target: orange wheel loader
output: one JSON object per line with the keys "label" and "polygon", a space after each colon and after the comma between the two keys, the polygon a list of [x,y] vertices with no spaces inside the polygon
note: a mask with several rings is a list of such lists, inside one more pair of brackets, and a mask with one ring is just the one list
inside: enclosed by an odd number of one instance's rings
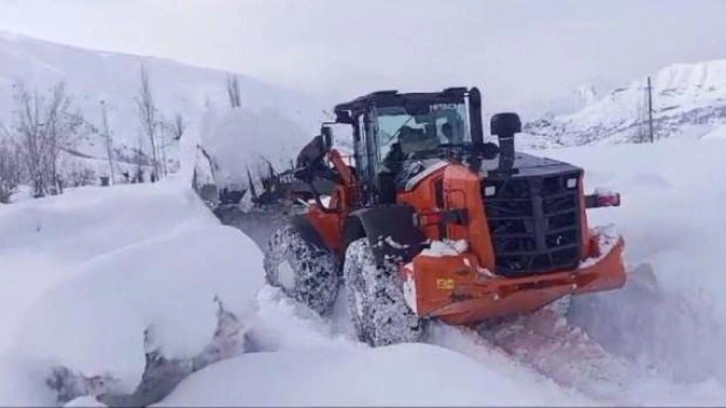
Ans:
{"label": "orange wheel loader", "polygon": [[[311,186],[314,195],[304,212],[291,217],[286,225],[273,233],[265,250],[264,266],[267,282],[322,315],[330,314],[340,288],[344,287],[349,314],[358,338],[373,346],[420,340],[428,321],[434,318],[453,325],[472,325],[499,318],[531,313],[563,297],[619,288],[625,284],[626,274],[622,258],[623,239],[609,228],[589,228],[585,209],[620,205],[620,194],[605,191],[585,195],[582,169],[571,164],[518,152],[514,148],[514,136],[521,131],[521,121],[515,113],[501,113],[491,117],[490,128],[498,143],[484,141],[480,90],[457,87],[429,93],[376,92],[335,106],[335,122],[322,124],[321,133],[303,148],[297,159],[295,177]],[[353,159],[346,161],[332,145],[332,125],[350,127],[353,140]],[[319,178],[332,182],[335,187],[324,196],[312,187]]]}

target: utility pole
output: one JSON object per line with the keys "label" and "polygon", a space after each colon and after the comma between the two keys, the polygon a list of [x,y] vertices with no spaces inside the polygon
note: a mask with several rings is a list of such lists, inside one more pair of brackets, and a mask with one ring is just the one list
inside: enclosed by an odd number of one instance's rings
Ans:
{"label": "utility pole", "polygon": [[654,143],[654,138],[653,117],[652,94],[652,85],[651,78],[649,75],[647,78],[647,92],[648,100],[647,107],[648,111],[649,133],[649,139],[651,143]]}
{"label": "utility pole", "polygon": [[115,178],[113,161],[112,148],[112,140],[108,124],[106,105],[104,100],[101,101],[102,117],[102,123],[104,135],[104,139],[106,147],[107,152],[107,156],[109,163],[110,176],[111,184],[115,186]]}

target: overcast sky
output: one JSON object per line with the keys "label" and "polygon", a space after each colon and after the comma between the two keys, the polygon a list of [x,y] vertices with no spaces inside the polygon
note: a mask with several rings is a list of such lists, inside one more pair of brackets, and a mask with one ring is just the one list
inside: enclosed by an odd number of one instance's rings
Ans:
{"label": "overcast sky", "polygon": [[21,33],[68,44],[120,52],[168,57],[197,65],[232,70],[291,87],[343,98],[381,88],[424,89],[456,85],[478,85],[486,98],[506,107],[564,95],[581,83],[591,81],[613,85],[633,79],[670,63],[726,58],[726,0],[530,0],[441,0],[165,0],[0,0],[0,30]]}

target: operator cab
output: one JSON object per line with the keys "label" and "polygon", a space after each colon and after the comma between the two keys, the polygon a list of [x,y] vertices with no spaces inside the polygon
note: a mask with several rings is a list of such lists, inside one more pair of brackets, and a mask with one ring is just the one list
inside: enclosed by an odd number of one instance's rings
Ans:
{"label": "operator cab", "polygon": [[[481,111],[481,97],[477,88],[447,88],[438,93],[400,93],[396,91],[382,91],[369,94],[335,107],[336,122],[352,125],[356,168],[357,174],[365,186],[370,184],[378,191],[370,192],[377,196],[379,202],[395,201],[395,178],[407,160],[422,160],[440,158],[460,157],[482,151],[483,141]],[[490,144],[489,148],[497,149],[496,145]]]}

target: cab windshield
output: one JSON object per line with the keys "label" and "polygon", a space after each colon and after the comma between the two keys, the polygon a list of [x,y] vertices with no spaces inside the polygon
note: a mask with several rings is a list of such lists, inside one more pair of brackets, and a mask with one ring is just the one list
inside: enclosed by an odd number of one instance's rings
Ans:
{"label": "cab windshield", "polygon": [[471,136],[468,121],[467,109],[465,103],[447,103],[445,104],[431,104],[425,112],[408,113],[403,107],[380,107],[376,109],[377,130],[379,153],[382,159],[394,153],[405,156],[414,153],[434,150],[443,146],[471,144]]}

